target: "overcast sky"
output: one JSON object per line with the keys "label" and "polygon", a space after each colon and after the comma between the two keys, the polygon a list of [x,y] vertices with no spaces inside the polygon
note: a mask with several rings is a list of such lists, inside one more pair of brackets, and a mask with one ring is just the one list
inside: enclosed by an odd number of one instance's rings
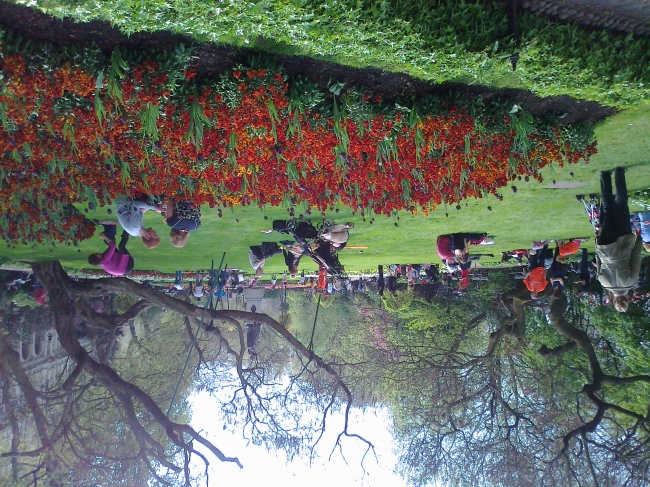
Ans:
{"label": "overcast sky", "polygon": [[407,484],[393,472],[395,461],[392,445],[392,437],[388,430],[389,420],[385,411],[376,409],[353,414],[350,431],[361,434],[376,446],[377,461],[371,454],[366,457],[364,465],[367,472],[364,476],[360,461],[366,446],[361,441],[345,438],[343,451],[347,461],[347,465],[338,450],[329,458],[336,436],[341,429],[342,415],[335,413],[328,422],[326,434],[319,444],[318,456],[310,467],[308,461],[301,458],[287,464],[282,455],[267,452],[264,448],[249,444],[239,434],[235,435],[223,430],[223,424],[219,402],[204,391],[189,397],[193,412],[191,424],[197,430],[201,431],[227,456],[236,456],[245,467],[240,470],[235,464],[221,463],[211,455],[210,485],[224,485],[277,487],[357,487],[361,486],[384,487],[402,487]]}

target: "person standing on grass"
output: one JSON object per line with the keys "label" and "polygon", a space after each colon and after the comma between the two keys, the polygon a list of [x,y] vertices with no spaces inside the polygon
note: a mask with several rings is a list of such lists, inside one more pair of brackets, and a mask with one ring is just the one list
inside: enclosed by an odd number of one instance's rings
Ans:
{"label": "person standing on grass", "polygon": [[[299,245],[292,245],[290,246],[281,246],[282,251],[284,256],[285,263],[287,266],[290,274],[293,279],[298,272],[298,265],[301,258],[303,254],[304,249]],[[304,271],[303,276],[304,278]]]}
{"label": "person standing on grass", "polygon": [[89,265],[100,266],[109,274],[117,276],[122,276],[133,270],[134,266],[134,260],[129,253],[126,248],[129,237],[128,233],[124,232],[122,234],[120,243],[116,248],[115,241],[115,225],[111,226],[103,226],[107,230],[98,236],[108,245],[108,249],[102,254],[97,253],[91,254],[88,258]]}
{"label": "person standing on grass", "polygon": [[524,256],[527,260],[529,255],[527,249],[516,249],[509,251],[505,252],[501,252],[500,255],[502,256],[501,261],[502,264],[508,263],[512,259],[516,260],[517,264],[522,265],[522,259]]}
{"label": "person standing on grass", "polygon": [[627,188],[625,178],[625,169],[621,167],[616,167],[615,172],[616,195],[614,199],[612,188],[611,171],[601,171],[601,199],[602,203],[601,222],[601,228],[596,240],[596,246],[597,278],[604,288],[612,292],[614,305],[617,311],[626,313],[629,303],[628,292],[638,281],[642,257],[641,252],[643,241],[632,232],[628,202]]}
{"label": "person standing on grass", "polygon": [[259,277],[263,275],[263,269],[266,259],[281,252],[280,246],[274,242],[264,242],[260,245],[252,246],[249,247],[249,261],[256,273],[256,276]]}
{"label": "person standing on grass", "polygon": [[453,263],[454,260],[461,264],[469,262],[469,245],[489,245],[494,243],[494,239],[485,233],[454,233],[449,235],[441,235],[437,238],[436,245],[436,249],[440,257],[448,264]]}
{"label": "person standing on grass", "polygon": [[143,197],[136,199],[122,197],[116,200],[116,211],[119,223],[127,234],[134,237],[140,237],[143,243],[146,248],[152,249],[158,246],[160,242],[160,238],[152,228],[143,228],[143,216],[145,212],[150,210],[162,212],[162,207],[153,205],[146,201],[147,197]]}
{"label": "person standing on grass", "polygon": [[388,274],[386,289],[391,295],[396,296],[397,294],[397,276],[393,273]]}
{"label": "person standing on grass", "polygon": [[528,272],[531,272],[534,268],[539,267],[543,267],[547,269],[550,269],[554,260],[551,252],[548,248],[548,246],[546,243],[542,248],[536,249],[531,248],[528,252],[529,257],[528,260]]}
{"label": "person standing on grass", "polygon": [[555,259],[550,257],[546,244],[542,249],[536,250],[531,250],[529,253],[529,266],[527,274],[524,277],[523,283],[530,292],[533,299],[537,299],[539,293],[543,292],[549,283],[547,279],[547,269],[549,273]]}
{"label": "person standing on grass", "polygon": [[195,232],[201,225],[201,214],[200,207],[188,201],[175,201],[171,198],[163,208],[164,220],[171,229],[170,234],[170,242],[175,248],[183,248],[187,242],[189,236],[189,232]]}
{"label": "person standing on grass", "polygon": [[549,281],[553,289],[553,296],[559,296],[563,293],[566,285],[566,270],[561,258],[561,246],[558,245],[555,250],[554,259],[550,271],[550,276]]}
{"label": "person standing on grass", "polygon": [[543,292],[546,288],[549,282],[546,278],[546,270],[544,266],[540,266],[533,269],[525,275],[523,282],[527,289],[531,292],[531,296],[533,299],[537,299],[539,293]]}

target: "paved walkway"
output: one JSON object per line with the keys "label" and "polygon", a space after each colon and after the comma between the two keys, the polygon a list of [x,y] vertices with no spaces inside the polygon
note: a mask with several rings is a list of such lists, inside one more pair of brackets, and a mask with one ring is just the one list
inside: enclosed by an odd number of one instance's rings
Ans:
{"label": "paved walkway", "polygon": [[650,36],[650,0],[520,0],[521,7],[526,10],[562,20],[573,21],[585,26],[601,29],[608,29],[645,36]]}

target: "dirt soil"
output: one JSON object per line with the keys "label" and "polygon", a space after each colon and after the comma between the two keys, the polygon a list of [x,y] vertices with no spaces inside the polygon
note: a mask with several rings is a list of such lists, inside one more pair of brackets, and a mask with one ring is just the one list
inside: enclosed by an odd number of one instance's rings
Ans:
{"label": "dirt soil", "polygon": [[[447,83],[441,84],[428,83],[403,74],[386,72],[373,68],[357,69],[337,64],[299,56],[277,56],[276,60],[291,77],[304,76],[326,89],[330,80],[346,81],[349,86],[365,86],[370,93],[379,94],[388,102],[393,101],[402,96],[411,95],[419,97],[429,94],[440,94],[453,91],[458,92],[468,99],[475,99],[481,95],[486,101],[497,99],[503,102],[517,103],[535,116],[550,113],[561,115],[566,114],[561,123],[584,121],[595,122],[615,113],[615,109],[590,102],[577,100],[567,96],[541,98],[525,90],[507,89],[496,89],[482,86]],[[75,23],[70,20],[60,20],[29,8],[0,1],[0,25],[35,40],[49,41],[55,44],[64,45],[73,42],[84,43],[93,42],[106,52],[110,52],[117,46],[132,49],[168,49],[180,43],[194,46],[198,59],[197,78],[212,78],[228,71],[237,63],[246,63],[255,50],[212,44],[198,44],[188,37],[165,32],[139,33],[127,37],[107,22],[93,21],[86,23]]]}

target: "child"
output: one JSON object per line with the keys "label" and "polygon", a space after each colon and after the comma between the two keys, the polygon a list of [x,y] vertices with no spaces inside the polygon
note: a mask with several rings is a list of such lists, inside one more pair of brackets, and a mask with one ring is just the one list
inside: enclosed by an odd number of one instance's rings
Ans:
{"label": "child", "polygon": [[[127,232],[123,232],[119,246],[115,247],[114,237],[115,233],[111,234],[109,229],[109,236],[104,231],[98,236],[108,245],[108,249],[102,254],[97,253],[91,254],[88,258],[88,263],[95,266],[99,265],[109,274],[117,276],[122,276],[133,270],[134,266],[134,260],[130,255],[126,248],[129,236]],[[110,225],[103,228],[110,228]],[[113,233],[115,228],[113,225]]]}
{"label": "child", "polygon": [[168,226],[172,228],[170,232],[170,241],[173,246],[177,248],[184,247],[188,239],[189,233],[197,230],[201,224],[200,220],[201,216],[200,208],[192,203],[187,201],[177,201],[171,200],[166,204],[165,221]]}
{"label": "child", "polygon": [[579,280],[575,282],[581,287],[577,293],[580,298],[584,293],[588,292],[592,276],[591,268],[593,268],[591,263],[589,260],[589,255],[587,249],[583,248],[581,250],[582,254],[578,272],[579,276]]}

